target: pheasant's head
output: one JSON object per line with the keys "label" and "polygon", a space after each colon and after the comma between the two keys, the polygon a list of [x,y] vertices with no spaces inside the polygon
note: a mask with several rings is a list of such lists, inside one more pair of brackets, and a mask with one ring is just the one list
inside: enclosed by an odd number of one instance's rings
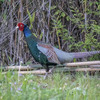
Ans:
{"label": "pheasant's head", "polygon": [[24,29],[24,24],[20,22],[21,23],[18,23],[16,28],[17,28],[21,31],[25,30]]}

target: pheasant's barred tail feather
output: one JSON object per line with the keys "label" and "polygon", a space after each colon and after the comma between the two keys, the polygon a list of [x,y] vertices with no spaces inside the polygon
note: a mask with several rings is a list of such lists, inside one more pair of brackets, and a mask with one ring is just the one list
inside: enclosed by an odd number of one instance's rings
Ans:
{"label": "pheasant's barred tail feather", "polygon": [[72,53],[75,57],[76,58],[82,58],[94,55],[95,54],[96,54],[100,53],[100,51],[92,51],[90,52],[84,52]]}

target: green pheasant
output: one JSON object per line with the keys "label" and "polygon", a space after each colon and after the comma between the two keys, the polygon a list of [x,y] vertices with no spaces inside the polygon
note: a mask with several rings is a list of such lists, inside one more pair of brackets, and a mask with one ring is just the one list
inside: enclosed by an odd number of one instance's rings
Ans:
{"label": "green pheasant", "polygon": [[46,44],[43,43],[34,36],[32,34],[28,26],[22,23],[18,23],[17,28],[21,31],[23,31],[27,44],[31,54],[37,62],[38,62],[43,66],[45,66],[46,72],[49,72],[49,67],[50,65],[55,66],[53,65],[61,64],[66,62],[71,61],[75,58],[82,58],[94,55],[95,54],[100,53],[100,51],[83,52],[71,53],[65,52],[54,47],[50,45]]}

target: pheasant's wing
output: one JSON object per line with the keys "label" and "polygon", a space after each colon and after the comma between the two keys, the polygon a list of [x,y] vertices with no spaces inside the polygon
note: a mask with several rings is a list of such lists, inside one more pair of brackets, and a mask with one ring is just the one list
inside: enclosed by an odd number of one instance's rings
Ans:
{"label": "pheasant's wing", "polygon": [[50,45],[39,43],[38,42],[37,47],[44,55],[46,55],[47,58],[49,62],[60,64],[60,63],[56,54],[52,46]]}

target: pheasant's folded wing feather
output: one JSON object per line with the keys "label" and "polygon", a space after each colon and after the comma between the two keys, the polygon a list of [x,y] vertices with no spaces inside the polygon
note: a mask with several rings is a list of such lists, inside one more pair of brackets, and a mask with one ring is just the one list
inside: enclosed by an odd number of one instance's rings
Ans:
{"label": "pheasant's folded wing feather", "polygon": [[47,58],[49,62],[60,64],[60,63],[56,54],[52,46],[51,45],[41,44],[43,43],[39,43],[38,42],[37,47],[44,55],[46,55]]}

